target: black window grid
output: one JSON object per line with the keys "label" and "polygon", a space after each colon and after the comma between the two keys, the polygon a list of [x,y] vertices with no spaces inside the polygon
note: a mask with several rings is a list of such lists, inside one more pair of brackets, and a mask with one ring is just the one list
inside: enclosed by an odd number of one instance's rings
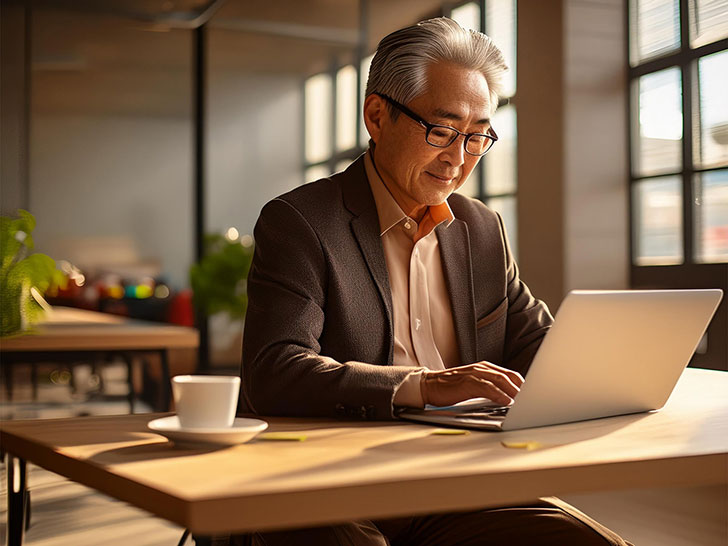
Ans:
{"label": "black window grid", "polygon": [[[696,197],[694,190],[694,180],[696,174],[726,169],[727,165],[706,167],[695,166],[693,145],[694,141],[694,115],[699,107],[699,82],[697,65],[700,58],[715,53],[728,50],[728,38],[723,39],[694,48],[690,48],[690,0],[679,0],[680,18],[680,46],[677,50],[642,62],[634,66],[630,66],[630,46],[631,32],[629,7],[625,10],[627,37],[625,52],[628,74],[627,128],[628,132],[626,141],[629,160],[628,173],[629,186],[628,190],[629,208],[629,249],[633,283],[643,268],[659,268],[663,266],[635,264],[636,245],[635,240],[636,228],[639,218],[636,214],[633,192],[637,184],[644,180],[675,176],[681,177],[682,201],[682,230],[683,264],[693,268],[712,265],[695,260],[695,211],[693,204]],[[635,168],[635,135],[638,130],[636,110],[638,106],[637,84],[640,77],[677,66],[681,74],[682,112],[681,168],[656,174],[639,174]]]}

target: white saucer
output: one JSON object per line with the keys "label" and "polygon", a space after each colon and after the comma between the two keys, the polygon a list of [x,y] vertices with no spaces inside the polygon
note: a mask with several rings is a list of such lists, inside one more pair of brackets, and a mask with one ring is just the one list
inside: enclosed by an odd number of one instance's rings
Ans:
{"label": "white saucer", "polygon": [[268,428],[268,423],[259,419],[243,418],[236,418],[232,427],[216,428],[185,428],[180,425],[177,415],[151,420],[146,426],[152,431],[166,437],[177,445],[191,445],[210,444],[218,446],[235,445],[249,441],[261,432]]}

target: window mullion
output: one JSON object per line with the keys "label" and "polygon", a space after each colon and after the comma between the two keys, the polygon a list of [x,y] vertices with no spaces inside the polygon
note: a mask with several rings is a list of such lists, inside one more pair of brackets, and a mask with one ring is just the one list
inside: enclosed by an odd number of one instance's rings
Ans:
{"label": "window mullion", "polygon": [[694,239],[693,235],[694,227],[693,216],[694,212],[693,177],[693,76],[693,61],[690,55],[686,54],[690,49],[689,8],[689,0],[680,0],[680,5],[681,67],[683,123],[682,153],[683,157],[682,184],[683,204],[683,241],[684,263],[689,264],[694,263]]}

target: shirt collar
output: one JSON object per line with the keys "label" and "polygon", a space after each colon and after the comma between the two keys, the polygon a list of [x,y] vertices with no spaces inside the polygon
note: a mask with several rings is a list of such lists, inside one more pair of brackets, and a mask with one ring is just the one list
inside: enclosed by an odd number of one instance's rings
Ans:
{"label": "shirt collar", "polygon": [[[408,218],[396,201],[380,177],[372,158],[372,149],[370,148],[365,155],[364,159],[366,172],[377,210],[380,226],[380,236],[382,236],[393,227]],[[446,221],[446,226],[450,225],[455,218],[448,203],[445,201],[439,205],[429,206],[427,213],[431,216],[433,223],[433,228]]]}

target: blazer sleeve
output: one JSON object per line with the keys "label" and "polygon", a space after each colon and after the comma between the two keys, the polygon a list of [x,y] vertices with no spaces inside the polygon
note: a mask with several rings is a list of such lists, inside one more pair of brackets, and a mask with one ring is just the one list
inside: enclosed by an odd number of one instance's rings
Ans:
{"label": "blazer sleeve", "polygon": [[407,367],[379,365],[354,361],[340,362],[321,354],[320,338],[325,322],[327,291],[327,252],[314,229],[302,214],[289,202],[279,198],[264,206],[254,231],[256,249],[248,280],[248,306],[245,323],[241,374],[243,402],[249,411],[264,415],[339,417],[363,419],[393,419],[393,399],[395,391],[413,369]]}
{"label": "blazer sleeve", "polygon": [[520,279],[519,270],[511,252],[502,218],[497,214],[505,250],[507,292],[508,306],[503,358],[503,365],[518,372],[525,376],[543,339],[553,322],[553,318],[546,304],[533,296],[525,283]]}

